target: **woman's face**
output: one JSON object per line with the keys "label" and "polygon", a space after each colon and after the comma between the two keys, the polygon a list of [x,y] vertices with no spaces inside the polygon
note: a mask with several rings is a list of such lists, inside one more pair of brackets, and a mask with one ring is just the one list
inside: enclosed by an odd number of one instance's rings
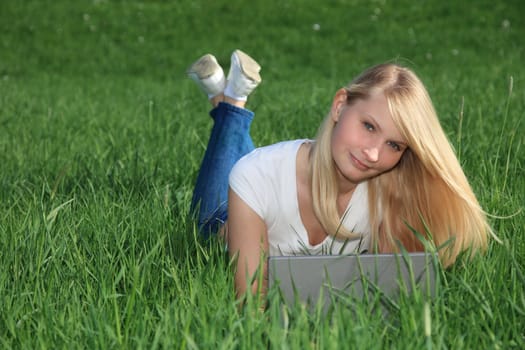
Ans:
{"label": "woman's face", "polygon": [[332,109],[332,118],[336,123],[333,130],[331,143],[332,153],[340,183],[349,182],[354,185],[378,175],[391,169],[397,164],[407,147],[406,142],[395,125],[388,107],[387,101],[383,93],[377,93],[365,100],[359,99],[350,106],[346,105],[346,94],[345,90],[340,90],[336,96]]}

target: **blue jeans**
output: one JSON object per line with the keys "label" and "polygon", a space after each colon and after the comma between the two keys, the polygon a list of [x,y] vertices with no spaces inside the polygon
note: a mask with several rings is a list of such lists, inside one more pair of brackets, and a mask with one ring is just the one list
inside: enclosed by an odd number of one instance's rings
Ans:
{"label": "blue jeans", "polygon": [[218,231],[227,219],[228,183],[230,171],[234,165],[240,158],[254,149],[253,143],[250,134],[250,126],[254,116],[254,112],[226,103],[221,103],[209,113],[214,121],[213,127],[194,190],[191,206],[192,213],[197,217],[200,234],[206,238]]}

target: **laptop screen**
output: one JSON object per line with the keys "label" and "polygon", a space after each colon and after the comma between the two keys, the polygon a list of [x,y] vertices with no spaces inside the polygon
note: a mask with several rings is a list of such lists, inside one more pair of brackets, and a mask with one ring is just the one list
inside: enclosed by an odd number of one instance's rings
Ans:
{"label": "laptop screen", "polygon": [[358,299],[384,297],[386,301],[403,293],[410,294],[416,289],[431,297],[435,294],[436,270],[439,264],[437,254],[433,253],[407,253],[405,254],[378,254],[344,255],[300,256],[276,256],[268,258],[268,282],[269,290],[277,286],[285,302],[291,305],[298,299],[313,306],[319,301],[325,304],[325,307],[341,298],[351,298]]}

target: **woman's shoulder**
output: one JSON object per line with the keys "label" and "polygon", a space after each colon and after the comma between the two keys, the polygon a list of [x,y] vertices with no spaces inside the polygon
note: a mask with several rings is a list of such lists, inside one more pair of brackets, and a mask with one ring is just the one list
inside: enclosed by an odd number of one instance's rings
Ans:
{"label": "woman's shoulder", "polygon": [[294,181],[295,183],[295,164],[297,152],[301,145],[306,140],[293,140],[291,141],[285,141],[262,147],[256,149],[240,159],[234,166],[229,176],[229,184],[233,191],[256,212],[262,218],[269,221],[276,214],[275,209],[281,207],[278,202],[290,198],[287,191],[295,190]]}
{"label": "woman's shoulder", "polygon": [[230,174],[230,183],[243,178],[250,182],[257,181],[267,181],[271,179],[279,178],[291,172],[295,166],[296,154],[302,143],[309,141],[301,139],[299,140],[284,141],[254,149],[254,150],[241,158],[234,166]]}
{"label": "woman's shoulder", "polygon": [[292,152],[295,151],[296,153],[302,143],[310,141],[307,139],[297,139],[295,140],[288,140],[279,142],[269,145],[260,147],[255,149],[254,151],[263,154],[281,154],[287,151]]}
{"label": "woman's shoulder", "polygon": [[304,139],[298,139],[296,140],[291,140],[283,141],[269,145],[256,148],[251,152],[240,159],[239,162],[267,161],[277,161],[280,159],[287,159],[291,156],[295,156],[301,144],[310,140]]}

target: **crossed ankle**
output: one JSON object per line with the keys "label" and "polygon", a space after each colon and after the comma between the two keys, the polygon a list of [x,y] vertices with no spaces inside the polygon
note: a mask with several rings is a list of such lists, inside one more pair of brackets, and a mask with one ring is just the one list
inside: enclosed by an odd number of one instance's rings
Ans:
{"label": "crossed ankle", "polygon": [[231,56],[230,71],[226,80],[222,68],[218,63],[215,57],[210,54],[206,54],[193,63],[187,71],[188,76],[195,81],[202,91],[206,93],[211,103],[215,105],[219,103],[221,99],[230,98],[232,104],[238,103],[244,105],[248,97],[262,80],[259,73],[261,67],[255,60],[240,50],[235,50]]}
{"label": "crossed ankle", "polygon": [[238,100],[224,95],[224,97],[223,102],[224,102],[237,107],[244,108],[246,104],[246,100]]}

